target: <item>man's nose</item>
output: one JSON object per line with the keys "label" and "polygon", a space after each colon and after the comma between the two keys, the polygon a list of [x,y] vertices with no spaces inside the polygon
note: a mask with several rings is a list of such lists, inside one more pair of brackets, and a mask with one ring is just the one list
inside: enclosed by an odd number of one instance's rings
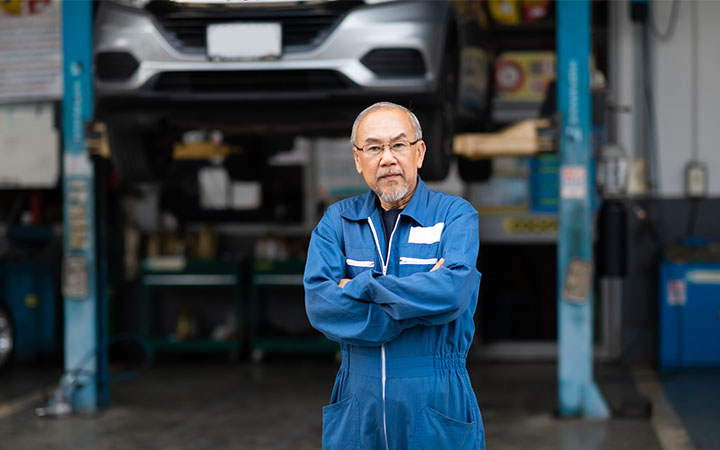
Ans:
{"label": "man's nose", "polygon": [[388,165],[397,163],[397,160],[394,153],[390,150],[390,145],[384,145],[383,150],[381,154],[380,164],[383,165]]}

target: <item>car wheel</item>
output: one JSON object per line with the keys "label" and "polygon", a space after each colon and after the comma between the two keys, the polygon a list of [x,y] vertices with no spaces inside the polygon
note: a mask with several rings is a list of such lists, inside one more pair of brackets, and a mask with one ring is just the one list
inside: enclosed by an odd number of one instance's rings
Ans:
{"label": "car wheel", "polygon": [[420,171],[420,176],[427,181],[439,181],[444,179],[448,174],[453,152],[453,142],[457,109],[459,76],[458,71],[458,61],[459,53],[456,41],[449,36],[446,48],[441,75],[435,95],[435,103],[423,114],[424,120],[424,140],[427,148],[423,166]]}
{"label": "car wheel", "polygon": [[[470,159],[463,156],[457,156],[458,173],[461,179],[466,182],[480,182],[488,180],[492,176],[493,170],[493,166],[492,159]],[[491,131],[490,127],[492,122],[491,117],[491,101],[493,94],[493,83],[490,83],[486,92],[485,107],[481,117],[473,123],[469,122],[462,124],[459,133],[466,132],[486,132]],[[491,79],[492,67],[489,62],[486,70],[488,74],[488,79]]]}
{"label": "car wheel", "polygon": [[458,172],[461,179],[467,182],[479,182],[488,180],[492,175],[492,159],[482,159],[474,160],[463,157],[458,157]]}
{"label": "car wheel", "polygon": [[426,125],[423,131],[423,139],[426,145],[426,152],[422,168],[420,170],[420,176],[426,181],[439,181],[444,179],[448,175],[452,154],[453,128],[448,122],[454,120],[454,114],[452,114],[452,119],[448,118],[448,114],[444,107],[440,111],[436,111],[426,115],[425,121]]}
{"label": "car wheel", "polygon": [[15,339],[13,323],[8,309],[1,305],[0,306],[0,372],[8,363],[12,355],[14,348]]}
{"label": "car wheel", "polygon": [[154,181],[161,178],[167,171],[172,159],[172,146],[153,139],[153,136],[133,130],[112,127],[108,127],[107,136],[111,154],[111,158],[120,178],[124,181],[134,181],[139,182]]}

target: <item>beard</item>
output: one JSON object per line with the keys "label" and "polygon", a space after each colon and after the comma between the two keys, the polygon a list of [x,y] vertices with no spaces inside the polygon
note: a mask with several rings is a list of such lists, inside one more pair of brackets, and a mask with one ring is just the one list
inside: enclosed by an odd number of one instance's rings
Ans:
{"label": "beard", "polygon": [[[390,185],[390,186],[384,188],[380,186],[380,183],[377,183],[374,191],[382,201],[389,203],[393,203],[398,201],[404,197],[409,191],[409,186],[407,181],[405,178],[403,173],[399,173],[400,177],[399,183]],[[383,176],[388,174],[384,174]]]}

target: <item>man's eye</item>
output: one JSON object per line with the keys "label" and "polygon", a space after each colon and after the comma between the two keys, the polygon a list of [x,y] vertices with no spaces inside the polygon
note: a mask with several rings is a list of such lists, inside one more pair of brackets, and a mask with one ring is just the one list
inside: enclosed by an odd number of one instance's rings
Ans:
{"label": "man's eye", "polygon": [[373,153],[377,153],[382,151],[382,147],[380,146],[372,145],[374,146],[369,146],[367,149],[368,152]]}
{"label": "man's eye", "polygon": [[396,143],[392,145],[393,150],[402,150],[404,149],[406,145],[403,143]]}

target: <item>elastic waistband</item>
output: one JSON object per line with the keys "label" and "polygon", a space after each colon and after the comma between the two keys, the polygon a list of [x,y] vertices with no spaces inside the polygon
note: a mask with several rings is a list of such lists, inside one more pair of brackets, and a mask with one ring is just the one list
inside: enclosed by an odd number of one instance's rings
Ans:
{"label": "elastic waistband", "polygon": [[[433,376],[443,372],[454,371],[465,371],[466,363],[465,358],[457,355],[430,355],[415,357],[386,357],[386,378],[399,378]],[[380,355],[367,355],[354,352],[343,352],[341,368],[347,370],[352,374],[375,377],[382,377],[382,363]]]}

